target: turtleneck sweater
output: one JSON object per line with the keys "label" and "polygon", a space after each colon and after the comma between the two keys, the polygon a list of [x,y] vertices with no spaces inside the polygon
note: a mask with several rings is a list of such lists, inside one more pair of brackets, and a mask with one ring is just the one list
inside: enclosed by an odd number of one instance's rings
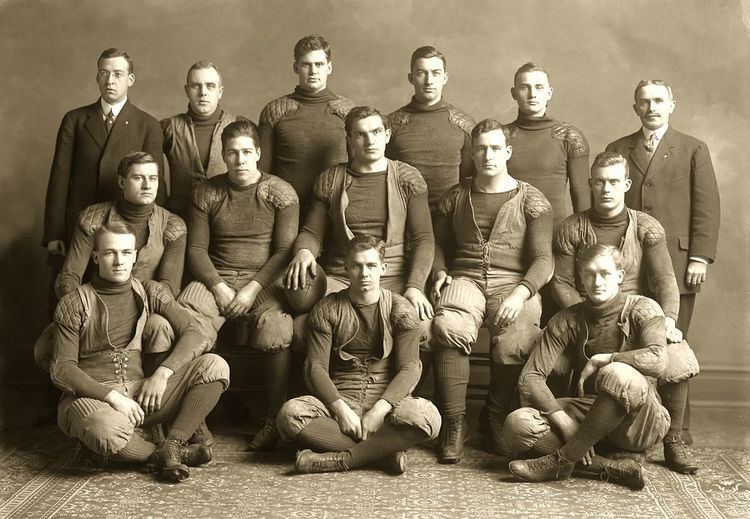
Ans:
{"label": "turtleneck sweater", "polygon": [[346,135],[344,128],[344,117],[331,108],[331,102],[342,99],[326,88],[314,94],[306,91],[298,86],[293,93],[271,102],[265,107],[260,116],[259,133],[262,152],[258,166],[261,170],[269,172],[288,182],[296,191],[300,200],[300,216],[304,215],[313,198],[313,185],[316,177],[324,170],[338,163],[347,161]]}
{"label": "turtleneck sweater", "polygon": [[257,273],[254,279],[265,288],[278,278],[288,259],[288,252],[297,234],[298,218],[298,207],[295,203],[279,210],[258,194],[258,185],[270,178],[262,172],[261,177],[256,183],[243,187],[232,184],[227,174],[219,175],[196,187],[190,215],[188,243],[188,259],[191,270],[198,280],[210,289],[222,281],[218,270],[232,270]]}
{"label": "turtleneck sweater", "polygon": [[211,142],[214,130],[221,117],[222,110],[218,105],[212,114],[206,115],[196,114],[189,105],[187,112],[193,124],[196,145],[199,157],[205,170],[208,166],[208,163],[210,154]]}
{"label": "turtleneck sweater", "polygon": [[508,125],[511,135],[512,155],[508,162],[509,172],[514,178],[528,182],[541,191],[552,205],[554,217],[554,228],[568,214],[566,210],[566,186],[568,182],[574,212],[580,212],[590,207],[590,192],[588,184],[589,172],[589,149],[585,137],[577,128],[547,116],[532,118],[519,113],[517,119]]}
{"label": "turtleneck sweater", "polygon": [[105,306],[108,317],[107,324],[107,333],[111,344],[116,350],[126,347],[134,335],[138,317],[142,309],[139,307],[130,278],[123,282],[114,282],[106,280],[95,274],[92,279],[91,284]]}
{"label": "turtleneck sweater", "polygon": [[149,235],[148,222],[154,209],[155,203],[144,205],[134,204],[122,197],[117,201],[116,210],[135,232],[136,240],[136,249],[140,249],[147,243]]}
{"label": "turtleneck sweater", "polygon": [[[403,161],[417,168],[425,180],[428,190],[428,201],[432,210],[445,192],[462,178],[474,175],[474,167],[471,154],[470,129],[475,122],[468,116],[443,99],[433,105],[419,104],[413,96],[411,102],[398,110],[388,115],[388,120],[392,133],[390,140],[386,148],[386,156],[391,159]],[[451,117],[452,110],[460,113],[461,127]]]}
{"label": "turtleneck sweater", "polygon": [[626,208],[624,206],[622,211],[616,215],[610,217],[601,215],[594,210],[589,211],[589,217],[597,239],[597,243],[605,245],[609,245],[621,248],[624,240],[629,220]]}

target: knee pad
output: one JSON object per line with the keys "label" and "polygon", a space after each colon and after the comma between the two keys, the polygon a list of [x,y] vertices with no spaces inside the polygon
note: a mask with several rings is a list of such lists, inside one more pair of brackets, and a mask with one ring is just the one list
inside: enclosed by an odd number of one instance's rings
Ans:
{"label": "knee pad", "polygon": [[148,318],[143,329],[142,342],[142,350],[144,354],[157,353],[165,352],[170,350],[174,341],[175,337],[174,331],[170,323],[162,316],[158,314],[151,314]]}
{"label": "knee pad", "polygon": [[508,415],[504,423],[502,434],[507,446],[511,452],[519,454],[530,450],[550,429],[550,425],[548,420],[542,416],[540,411],[534,408],[528,407],[523,407],[512,412]]}
{"label": "knee pad", "polygon": [[108,405],[91,407],[87,403],[85,398],[72,403],[68,410],[66,434],[78,439],[88,448],[95,453],[104,456],[110,456],[115,454],[125,447],[133,434],[134,426],[125,415],[115,410]]}
{"label": "knee pad", "polygon": [[201,384],[206,384],[218,381],[223,382],[225,391],[228,388],[230,379],[230,369],[228,364],[223,358],[216,354],[210,353],[201,355],[195,359],[195,370],[196,376],[192,385]]}
{"label": "knee pad", "polygon": [[495,363],[505,365],[524,365],[532,349],[541,336],[541,331],[537,325],[519,323],[517,322],[500,330],[491,340],[491,360]]}
{"label": "knee pad", "polygon": [[599,370],[596,381],[597,392],[601,394],[606,394],[612,397],[624,407],[627,413],[638,409],[646,402],[650,389],[649,383],[645,377],[632,366],[619,362],[614,362],[603,367]]}
{"label": "knee pad", "polygon": [[418,428],[426,434],[428,441],[438,437],[442,423],[442,419],[440,413],[432,402],[426,399],[417,397],[405,397],[392,411],[389,415],[389,421],[394,424],[407,425]]}
{"label": "knee pad", "polygon": [[270,309],[265,311],[257,318],[251,334],[252,346],[255,349],[262,352],[279,350],[289,348],[293,335],[293,319],[289,314],[280,309]]}
{"label": "knee pad", "polygon": [[457,348],[463,350],[468,356],[471,352],[471,348],[476,341],[478,333],[475,325],[473,321],[460,313],[447,309],[441,309],[439,314],[434,317],[432,324],[432,337],[439,347]]}
{"label": "knee pad", "polygon": [[277,414],[276,420],[278,432],[284,441],[294,441],[301,431],[314,419],[327,414],[324,404],[314,397],[310,395],[306,395],[286,401]]}

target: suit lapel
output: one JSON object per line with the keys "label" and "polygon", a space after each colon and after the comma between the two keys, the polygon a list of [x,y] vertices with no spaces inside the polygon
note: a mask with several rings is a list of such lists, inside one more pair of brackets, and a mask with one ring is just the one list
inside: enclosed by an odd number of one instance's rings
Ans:
{"label": "suit lapel", "polygon": [[673,138],[673,131],[670,126],[660,141],[656,149],[646,174],[646,179],[651,179],[655,176],[662,170],[669,160],[676,145]]}
{"label": "suit lapel", "polygon": [[637,148],[639,140],[638,135],[641,130],[631,135],[629,139],[629,150],[628,159],[630,163],[634,165],[636,170],[644,177],[648,168],[648,162],[645,161],[645,154],[639,153]]}
{"label": "suit lapel", "polygon": [[129,119],[132,115],[132,107],[128,99],[116,118],[108,139],[106,145],[108,147],[113,145],[127,134],[130,123]]}
{"label": "suit lapel", "polygon": [[107,136],[99,101],[89,106],[88,109],[87,119],[84,125],[87,130],[100,149],[104,148],[107,142]]}

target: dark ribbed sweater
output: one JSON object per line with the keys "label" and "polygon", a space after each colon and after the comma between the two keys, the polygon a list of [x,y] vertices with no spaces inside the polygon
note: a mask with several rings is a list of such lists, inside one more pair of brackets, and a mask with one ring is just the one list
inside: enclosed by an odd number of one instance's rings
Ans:
{"label": "dark ribbed sweater", "polygon": [[193,124],[193,128],[197,150],[199,157],[205,170],[208,166],[212,137],[216,125],[220,120],[222,113],[222,109],[217,106],[216,110],[208,116],[205,116],[195,113],[189,105],[187,112]]}

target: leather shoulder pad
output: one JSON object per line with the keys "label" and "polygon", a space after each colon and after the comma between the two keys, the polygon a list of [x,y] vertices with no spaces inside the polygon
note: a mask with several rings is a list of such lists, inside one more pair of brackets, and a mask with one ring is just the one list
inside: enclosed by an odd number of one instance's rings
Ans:
{"label": "leather shoulder pad", "polygon": [[528,183],[526,186],[526,195],[524,201],[524,212],[532,218],[535,219],[543,214],[552,210],[551,205],[542,192]]}
{"label": "leather shoulder pad", "polygon": [[82,327],[85,318],[84,313],[84,307],[77,289],[67,294],[59,301],[54,314],[54,320],[55,322],[72,330],[80,331]]}
{"label": "leather shoulder pad", "polygon": [[389,114],[386,118],[387,120],[387,125],[391,132],[395,134],[401,127],[407,125],[410,119],[410,114],[402,109],[399,109]]}
{"label": "leather shoulder pad", "polygon": [[90,236],[104,223],[104,220],[114,204],[113,202],[102,202],[87,207],[79,214],[78,221],[79,228],[83,231],[85,235]]}
{"label": "leather shoulder pad", "polygon": [[393,325],[394,329],[402,331],[415,329],[420,327],[419,319],[417,315],[416,310],[413,306],[407,299],[400,295],[393,293],[392,296],[391,321]]}
{"label": "leather shoulder pad", "polygon": [[355,105],[355,103],[347,98],[341,96],[337,96],[336,98],[329,101],[328,105],[332,112],[343,120],[344,120],[349,112]]}
{"label": "leather shoulder pad", "polygon": [[663,311],[657,302],[645,296],[639,296],[637,300],[634,302],[630,312],[630,317],[637,325],[643,323],[655,317],[664,316]]}
{"label": "leather shoulder pad", "polygon": [[167,217],[167,223],[164,232],[164,238],[166,242],[171,242],[176,240],[187,233],[187,228],[184,220],[180,217],[170,212]]}
{"label": "leather shoulder pad", "polygon": [[553,248],[555,252],[568,255],[574,255],[579,245],[581,219],[579,215],[575,214],[569,216],[562,221],[555,233],[553,243]]}
{"label": "leather shoulder pad", "polygon": [[268,178],[262,181],[258,186],[258,192],[261,197],[278,209],[283,209],[292,205],[299,203],[298,197],[293,187],[285,181],[273,175],[268,175]]}
{"label": "leather shoulder pad", "polygon": [[456,126],[460,128],[465,132],[470,135],[473,128],[477,124],[471,116],[459,109],[455,107],[451,107],[449,110],[449,120]]}
{"label": "leather shoulder pad", "polygon": [[402,188],[407,197],[412,198],[410,197],[421,195],[427,191],[426,183],[420,172],[412,166],[404,162],[395,161],[399,174],[399,181]]}
{"label": "leather shoulder pad", "polygon": [[259,124],[273,128],[284,115],[296,111],[298,108],[298,103],[288,95],[285,95],[270,102],[265,106],[260,115]]}
{"label": "leather shoulder pad", "polygon": [[219,179],[221,176],[216,176],[196,186],[192,196],[194,205],[202,211],[208,213],[211,207],[222,199],[224,195],[224,190],[222,185],[215,179]]}
{"label": "leather shoulder pad", "polygon": [[553,138],[564,140],[567,144],[569,158],[576,158],[589,155],[589,145],[583,133],[577,128],[566,123],[560,123],[552,127],[552,134]]}
{"label": "leather shoulder pad", "polygon": [[637,212],[637,233],[639,240],[645,247],[649,248],[666,239],[666,234],[662,225],[654,217],[642,212]]}
{"label": "leather shoulder pad", "polygon": [[333,328],[330,320],[337,315],[337,309],[339,304],[338,297],[338,293],[333,293],[326,296],[314,306],[309,315],[309,327],[314,328],[329,334],[333,332]]}
{"label": "leather shoulder pad", "polygon": [[163,133],[164,133],[165,138],[170,137],[170,139],[173,132],[171,122],[172,117],[168,117],[161,120],[159,123]]}
{"label": "leather shoulder pad", "polygon": [[456,206],[456,202],[462,187],[462,183],[460,183],[453,186],[449,189],[444,194],[438,202],[436,210],[438,215],[445,216],[450,216],[454,211]]}
{"label": "leather shoulder pad", "polygon": [[333,196],[334,188],[334,180],[335,176],[334,172],[334,168],[329,168],[325,170],[316,178],[314,186],[314,193],[317,198],[329,204]]}

